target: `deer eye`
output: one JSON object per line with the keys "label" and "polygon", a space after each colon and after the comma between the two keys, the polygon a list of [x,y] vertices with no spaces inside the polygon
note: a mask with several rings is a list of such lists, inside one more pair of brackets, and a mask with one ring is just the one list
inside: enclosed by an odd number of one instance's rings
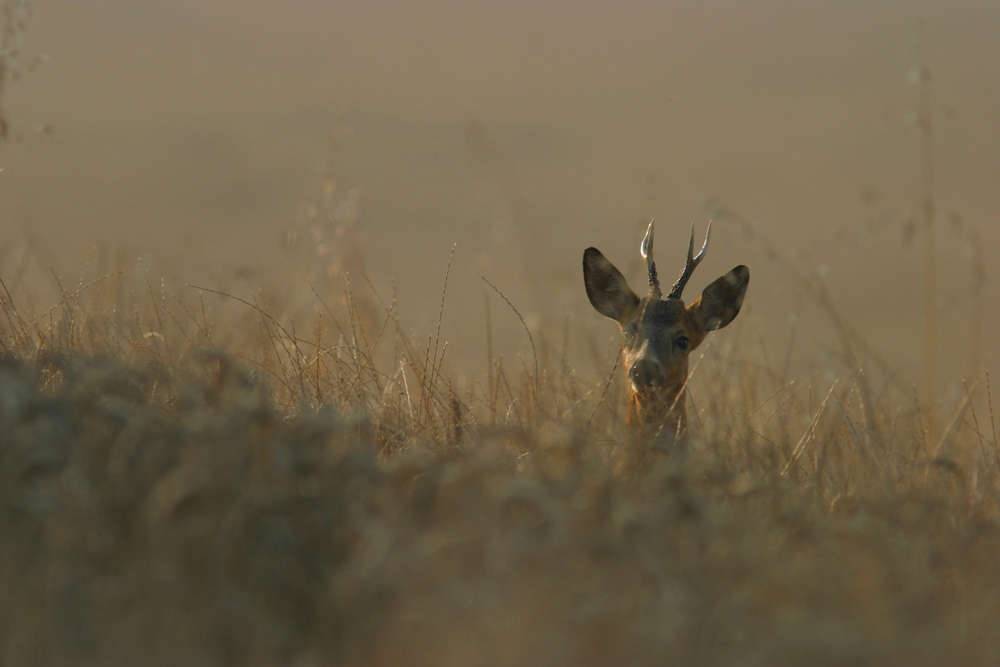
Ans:
{"label": "deer eye", "polygon": [[630,344],[634,341],[636,331],[634,326],[630,325],[623,330],[624,343]]}
{"label": "deer eye", "polygon": [[685,351],[688,349],[690,341],[688,337],[684,336],[681,336],[676,339],[675,343],[680,350]]}

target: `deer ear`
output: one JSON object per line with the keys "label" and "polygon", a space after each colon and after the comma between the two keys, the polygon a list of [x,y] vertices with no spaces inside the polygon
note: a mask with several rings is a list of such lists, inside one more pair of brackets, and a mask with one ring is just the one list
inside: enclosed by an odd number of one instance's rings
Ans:
{"label": "deer ear", "polygon": [[599,313],[620,323],[627,322],[638,305],[639,299],[629,286],[620,271],[595,248],[590,247],[583,254],[583,268],[586,291],[592,305]]}
{"label": "deer ear", "polygon": [[735,268],[706,287],[700,297],[688,307],[688,311],[692,314],[703,330],[707,332],[725,327],[735,318],[740,311],[749,281],[749,269],[742,265]]}

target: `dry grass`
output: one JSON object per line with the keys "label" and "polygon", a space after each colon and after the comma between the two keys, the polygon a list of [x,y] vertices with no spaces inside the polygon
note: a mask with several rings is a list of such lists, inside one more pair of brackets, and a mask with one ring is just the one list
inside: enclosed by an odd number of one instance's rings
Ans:
{"label": "dry grass", "polygon": [[[745,335],[718,336],[697,368],[692,386],[696,448],[685,461],[644,454],[643,444],[623,441],[618,373],[583,371],[563,344],[540,332],[534,358],[514,365],[491,359],[488,375],[459,387],[445,370],[446,340],[415,341],[397,319],[393,303],[368,284],[346,281],[340,297],[319,298],[319,290],[241,297],[207,289],[171,290],[139,273],[100,265],[70,288],[58,280],[52,307],[31,308],[33,280],[9,256],[4,273],[18,288],[0,287],[0,577],[2,664],[691,665],[993,665],[1000,659],[998,455],[990,396],[973,392],[930,432],[930,416],[887,378],[854,368],[797,382],[782,376]],[[846,359],[864,355],[843,332]]]}

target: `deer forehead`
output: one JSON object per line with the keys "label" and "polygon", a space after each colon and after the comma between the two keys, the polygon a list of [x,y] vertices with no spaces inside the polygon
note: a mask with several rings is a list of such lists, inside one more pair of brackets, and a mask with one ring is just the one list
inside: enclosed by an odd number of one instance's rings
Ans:
{"label": "deer forehead", "polygon": [[653,340],[669,337],[689,330],[691,317],[681,299],[671,299],[661,300],[646,296],[640,303],[629,326],[635,327],[640,337]]}

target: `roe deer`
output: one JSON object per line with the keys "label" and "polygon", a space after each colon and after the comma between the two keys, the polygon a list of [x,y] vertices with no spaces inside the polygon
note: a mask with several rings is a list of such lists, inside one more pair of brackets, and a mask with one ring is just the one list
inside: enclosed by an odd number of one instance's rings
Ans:
{"label": "roe deer", "polygon": [[683,434],[687,425],[685,401],[689,354],[703,341],[708,332],[727,326],[739,313],[749,281],[749,269],[741,264],[706,287],[699,298],[686,307],[681,298],[683,289],[706,252],[711,228],[710,221],[701,250],[693,257],[694,229],[691,235],[685,267],[664,300],[653,258],[653,224],[652,220],[639,249],[648,270],[649,294],[641,299],[632,291],[622,273],[594,247],[587,248],[583,256],[584,281],[590,302],[599,313],[617,322],[623,334],[622,359],[628,382],[627,424],[630,429],[659,439],[660,434],[673,442]]}

